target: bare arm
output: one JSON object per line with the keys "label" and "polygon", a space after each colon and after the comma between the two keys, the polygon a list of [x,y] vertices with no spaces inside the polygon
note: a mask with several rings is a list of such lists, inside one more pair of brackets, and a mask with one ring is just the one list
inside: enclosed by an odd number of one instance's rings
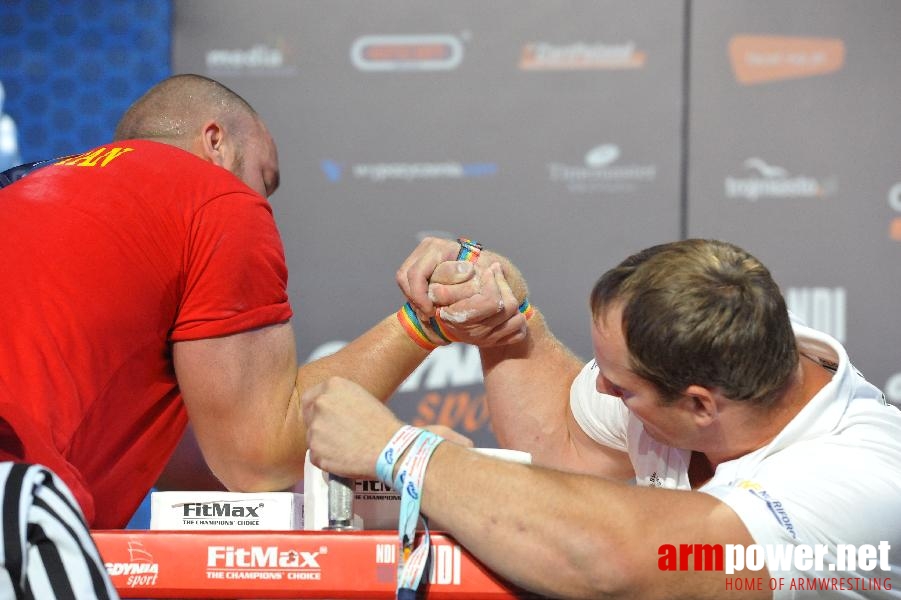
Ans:
{"label": "bare arm", "polygon": [[[423,491],[423,512],[438,521],[464,546],[493,571],[523,587],[543,594],[567,598],[652,598],[719,599],[727,595],[726,577],[762,577],[767,591],[767,571],[727,574],[719,570],[661,570],[658,563],[664,544],[736,544],[749,545],[755,543],[739,518],[727,505],[708,495],[698,492],[636,487],[584,475],[578,475],[494,460],[446,443],[439,445],[429,465]],[[741,591],[742,597],[769,598],[769,592]]]}
{"label": "bare arm", "polygon": [[[570,386],[583,365],[582,361],[554,337],[537,307],[527,327],[522,317],[504,322],[506,327],[513,325],[522,329],[521,341],[513,344],[493,345],[485,344],[497,320],[485,319],[499,303],[507,308],[507,315],[528,296],[528,286],[520,271],[505,257],[484,249],[476,265],[474,276],[456,284],[451,278],[453,263],[435,264],[455,254],[459,246],[450,240],[427,239],[415,250],[397,273],[398,284],[415,305],[428,314],[440,309],[442,314],[467,315],[466,319],[455,323],[452,330],[458,337],[480,347],[487,402],[493,430],[500,446],[530,452],[535,463],[573,471],[592,473],[626,481],[635,476],[627,455],[623,452],[600,445],[589,438],[575,421],[569,407]],[[430,274],[431,285],[423,288],[424,273]]]}
{"label": "bare arm", "polygon": [[635,476],[627,453],[599,444],[587,436],[572,415],[569,399],[572,382],[583,366],[583,362],[554,337],[537,308],[528,326],[528,335],[524,342],[515,345],[480,348],[486,393],[493,430],[501,446],[531,452],[533,463],[575,472],[588,473],[625,481]]}
{"label": "bare arm", "polygon": [[256,491],[286,489],[302,478],[306,447],[305,428],[298,399],[304,390],[338,373],[356,382],[383,402],[428,354],[412,342],[392,315],[334,354],[297,368],[294,335],[290,324],[281,324],[223,337],[175,343],[173,351],[177,377],[199,447],[212,471],[229,490]]}
{"label": "bare arm", "polygon": [[[664,544],[754,544],[753,540],[736,514],[719,500],[700,492],[641,488],[585,475],[573,474],[486,457],[445,441],[437,448],[427,468],[422,497],[422,512],[435,520],[491,570],[518,585],[542,594],[566,598],[721,598],[725,595],[727,575],[722,571],[660,570],[658,561]],[[373,478],[377,456],[401,424],[391,412],[350,381],[333,379],[303,395],[304,414],[310,424],[309,439],[313,463],[328,472]],[[767,571],[735,573],[731,577],[769,577]],[[768,588],[766,592],[741,591],[743,598],[768,598]]]}

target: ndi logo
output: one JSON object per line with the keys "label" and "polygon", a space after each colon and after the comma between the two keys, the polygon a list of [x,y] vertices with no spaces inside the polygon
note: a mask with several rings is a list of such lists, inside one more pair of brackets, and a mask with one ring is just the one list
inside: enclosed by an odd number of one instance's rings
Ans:
{"label": "ndi logo", "polygon": [[788,309],[810,327],[826,333],[844,343],[846,336],[846,316],[847,294],[846,289],[842,287],[829,288],[825,287],[791,287],[786,290],[785,297]]}

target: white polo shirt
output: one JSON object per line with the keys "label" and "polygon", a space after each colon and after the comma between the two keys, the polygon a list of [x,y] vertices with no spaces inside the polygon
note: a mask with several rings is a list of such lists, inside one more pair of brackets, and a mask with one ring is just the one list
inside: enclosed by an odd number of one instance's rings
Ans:
{"label": "white polo shirt", "polygon": [[[721,499],[737,513],[758,545],[827,545],[822,570],[797,568],[794,563],[781,564],[775,559],[766,560],[771,577],[784,579],[784,587],[774,593],[774,598],[901,598],[901,410],[886,403],[884,395],[854,368],[840,342],[825,334],[794,322],[794,328],[800,351],[836,372],[831,380],[767,446],[734,460],[720,464],[711,480],[698,490]],[[691,452],[667,446],[652,439],[620,399],[596,391],[597,366],[593,360],[584,367],[571,386],[570,405],[577,422],[590,437],[601,444],[629,453],[638,485],[690,490],[688,467]],[[838,570],[835,554],[840,544],[876,546],[887,541],[890,570],[866,564]],[[796,590],[803,578],[803,586],[830,587],[814,591]],[[692,542],[674,539],[675,544]]]}

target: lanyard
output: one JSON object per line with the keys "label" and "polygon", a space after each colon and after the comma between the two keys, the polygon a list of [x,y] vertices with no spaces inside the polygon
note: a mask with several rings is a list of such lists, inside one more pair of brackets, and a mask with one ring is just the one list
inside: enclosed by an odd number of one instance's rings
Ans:
{"label": "lanyard", "polygon": [[[417,527],[420,517],[421,497],[426,468],[433,452],[444,439],[436,434],[409,426],[404,426],[394,435],[377,460],[376,473],[381,481],[393,487],[401,496],[398,529],[400,549],[398,560],[397,587],[396,597],[400,600],[413,599],[427,565],[430,551],[430,538],[427,519],[422,517],[424,532],[418,545],[414,544]],[[393,465],[406,448],[413,444],[401,464],[392,485],[391,480]]]}

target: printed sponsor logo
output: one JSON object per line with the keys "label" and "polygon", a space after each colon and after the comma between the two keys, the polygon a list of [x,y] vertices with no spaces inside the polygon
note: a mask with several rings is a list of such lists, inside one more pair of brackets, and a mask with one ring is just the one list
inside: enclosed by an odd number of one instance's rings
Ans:
{"label": "printed sponsor logo", "polygon": [[429,575],[429,583],[433,585],[446,585],[459,586],[461,583],[461,547],[453,543],[453,545],[432,545],[432,551]]}
{"label": "printed sponsor logo", "polygon": [[421,390],[435,390],[479,384],[483,383],[480,354],[475,346],[460,344],[453,344],[436,348],[403,383],[399,388],[398,392],[415,392]]}
{"label": "printed sponsor logo", "polygon": [[223,48],[211,49],[206,52],[205,61],[207,73],[216,76],[256,75],[269,76],[290,76],[296,74],[297,70],[296,66],[290,63],[288,57],[292,54],[287,44],[280,40],[275,44],[259,43],[247,48],[239,48],[227,49]]}
{"label": "printed sponsor logo", "polygon": [[612,70],[642,68],[646,61],[646,53],[636,49],[635,43],[630,41],[622,44],[606,44],[600,43],[588,44],[581,42],[562,45],[540,42],[526,44],[522,50],[519,65],[520,70],[535,71],[581,70],[607,69]]}
{"label": "printed sponsor logo", "polygon": [[839,341],[844,343],[846,339],[847,291],[844,287],[829,288],[825,287],[788,287],[785,293],[787,308],[810,327],[827,333]]}
{"label": "printed sponsor logo", "polygon": [[833,176],[822,180],[804,175],[791,175],[786,168],[769,164],[759,157],[751,157],[744,162],[743,167],[751,173],[745,177],[726,177],[724,184],[726,197],[754,201],[764,198],[792,199],[799,198],[821,198],[834,194],[838,184]]}
{"label": "printed sponsor logo", "polygon": [[[721,571],[728,576],[742,571],[758,572],[767,567],[771,577],[767,579],[752,576],[726,577],[725,591],[750,590],[806,590],[823,591],[827,590],[868,591],[893,589],[891,578],[883,576],[867,577],[835,577],[839,573],[855,574],[881,571],[885,574],[891,574],[890,545],[886,540],[874,545],[837,544],[834,550],[825,544],[754,544],[746,546],[739,544],[663,544],[658,549],[658,569],[662,571]],[[814,574],[808,577],[779,577],[778,574],[793,571]]]}
{"label": "printed sponsor logo", "polygon": [[784,529],[790,533],[793,539],[797,539],[797,533],[791,520],[781,501],[774,498],[760,485],[754,482],[748,481],[743,481],[738,484],[739,488],[747,490],[751,494],[765,502],[767,507],[775,518]]}
{"label": "printed sponsor logo", "polygon": [[845,55],[845,46],[843,40],[836,38],[820,38],[773,36],[757,36],[737,35],[730,40],[729,51],[734,76],[739,83],[748,85],[823,75],[838,71],[843,67]]}
{"label": "printed sponsor logo", "polygon": [[376,553],[375,562],[378,564],[396,564],[397,560],[397,544],[388,544],[378,543],[376,546]]}
{"label": "printed sponsor logo", "polygon": [[617,164],[622,152],[617,144],[603,144],[589,150],[584,157],[582,165],[571,165],[553,162],[547,164],[550,182],[562,185],[572,194],[598,193],[630,193],[656,181],[657,165],[632,163]]}
{"label": "printed sponsor logo", "polygon": [[[398,389],[398,393],[423,394],[417,403],[415,415],[410,422],[415,426],[439,424],[470,434],[488,427],[489,415],[483,394],[475,395],[457,388],[481,385],[483,381],[480,356],[476,346],[461,344],[451,344],[436,349],[411,373]],[[336,352],[347,343],[342,341],[330,341],[319,346],[306,358],[309,362]]]}
{"label": "printed sponsor logo", "polygon": [[357,38],[353,43],[350,50],[351,63],[360,71],[446,71],[458,68],[463,59],[464,47],[460,37],[447,34],[429,34],[425,35],[368,35]]}
{"label": "printed sponsor logo", "polygon": [[[433,585],[442,585],[457,586],[461,585],[461,574],[462,552],[460,546],[456,544],[447,545],[443,544],[437,545],[431,545],[430,568],[428,578],[429,583]],[[380,580],[391,581],[396,581],[396,565],[398,558],[396,544],[377,544],[375,550],[376,554],[375,559],[377,575],[385,574]]]}
{"label": "printed sponsor logo", "polygon": [[180,509],[183,525],[223,525],[246,526],[259,526],[265,503],[257,499],[244,500],[223,502],[212,501],[206,502],[191,502],[172,505],[172,509]]}
{"label": "printed sponsor logo", "polygon": [[892,240],[901,242],[901,181],[892,186],[889,191],[888,196],[888,205],[897,215],[891,219],[889,230],[889,235]]}
{"label": "printed sponsor logo", "polygon": [[320,558],[328,553],[328,549],[325,545],[314,551],[301,550],[293,548],[283,548],[275,545],[267,546],[252,545],[252,546],[215,545],[208,547],[207,558],[207,579],[276,580],[321,580]]}
{"label": "printed sponsor logo", "polygon": [[342,162],[327,159],[320,162],[322,172],[330,182],[337,183],[348,177],[353,179],[375,183],[382,183],[390,181],[399,181],[410,182],[423,180],[458,179],[490,177],[497,173],[499,167],[494,163],[471,163],[449,162],[421,163],[391,163],[355,164],[348,167]]}
{"label": "printed sponsor logo", "polygon": [[129,539],[127,547],[129,558],[128,562],[105,562],[105,567],[109,576],[116,579],[118,588],[122,585],[118,580],[125,577],[124,585],[131,588],[140,587],[151,587],[156,585],[159,573],[159,565],[151,554],[139,540]]}
{"label": "printed sponsor logo", "polygon": [[378,480],[366,480],[358,479],[354,481],[354,498],[358,500],[375,501],[385,501],[394,502],[399,501],[400,495],[385,484]]}

